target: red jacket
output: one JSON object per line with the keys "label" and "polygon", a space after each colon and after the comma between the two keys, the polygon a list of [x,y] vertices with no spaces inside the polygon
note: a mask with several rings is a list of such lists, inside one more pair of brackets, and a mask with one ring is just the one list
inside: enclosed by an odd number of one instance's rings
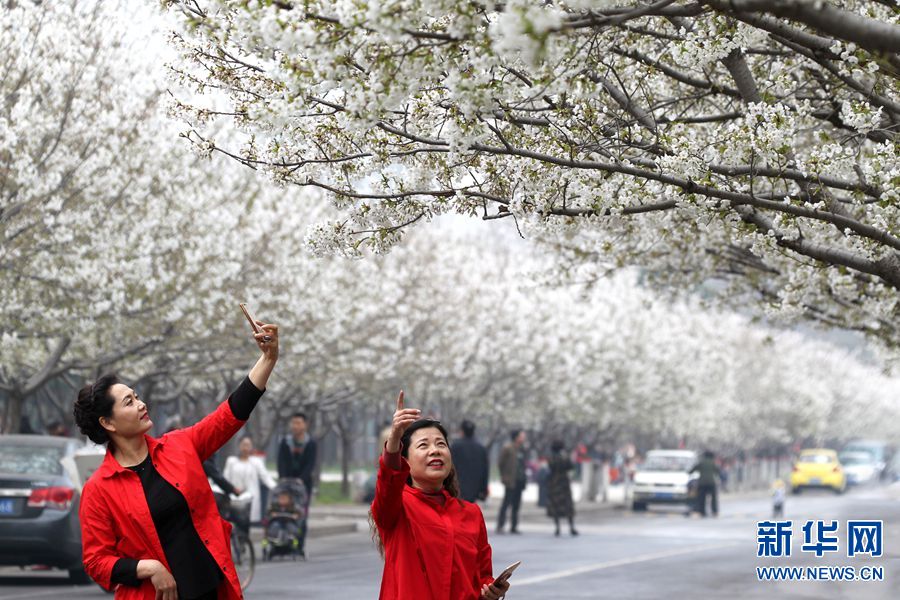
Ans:
{"label": "red jacket", "polygon": [[475,504],[454,498],[444,491],[445,503],[441,506],[426,498],[422,491],[405,484],[410,471],[408,461],[401,458],[401,469],[397,470],[388,466],[383,455],[380,462],[372,513],[384,546],[385,556],[380,600],[475,600],[479,598],[482,584],[493,582],[491,548],[488,542],[484,519],[479,507]]}
{"label": "red jacket", "polygon": [[[136,473],[120,465],[108,449],[103,463],[84,485],[79,513],[82,529],[83,562],[86,572],[105,589],[111,589],[111,576],[113,567],[119,558],[156,559],[170,570],[155,528],[140,479]],[[242,595],[230,552],[231,524],[220,517],[213,495],[201,464],[234,435],[245,424],[234,416],[226,400],[213,412],[191,427],[170,432],[157,439],[146,436],[150,456],[155,468],[161,476],[183,494],[191,511],[194,527],[225,575],[218,591],[218,600],[240,600]],[[116,587],[116,600],[155,600],[155,589],[148,577],[139,587],[120,585]]]}

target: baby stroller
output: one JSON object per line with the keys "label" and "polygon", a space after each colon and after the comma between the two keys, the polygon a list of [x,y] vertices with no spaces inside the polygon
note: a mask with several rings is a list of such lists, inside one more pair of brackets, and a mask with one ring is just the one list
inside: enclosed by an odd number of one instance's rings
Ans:
{"label": "baby stroller", "polygon": [[[304,548],[308,497],[305,484],[299,479],[284,478],[280,480],[275,488],[270,491],[266,514],[263,519],[264,535],[262,542],[262,556],[264,561],[270,560],[278,556],[290,556],[293,561],[298,557],[306,559]],[[290,498],[289,506],[284,506],[281,498],[286,496]]]}

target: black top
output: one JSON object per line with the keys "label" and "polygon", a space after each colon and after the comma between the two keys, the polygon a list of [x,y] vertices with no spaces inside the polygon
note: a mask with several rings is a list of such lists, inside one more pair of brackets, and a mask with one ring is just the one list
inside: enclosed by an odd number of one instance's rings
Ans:
{"label": "black top", "polygon": [[487,451],[479,442],[471,438],[461,438],[454,441],[451,446],[452,461],[457,473],[461,498],[467,501],[485,500],[488,487],[489,465]]}
{"label": "black top", "polygon": [[[128,468],[137,473],[140,479],[156,530],[177,586],[179,597],[183,599],[197,598],[217,588],[223,578],[221,570],[198,535],[191,519],[190,509],[182,493],[162,477],[154,467],[149,455],[142,463]],[[246,421],[263,392],[259,390],[246,377],[229,398],[229,405],[235,417]],[[114,565],[111,578],[113,583],[137,586],[142,583],[137,577],[137,560],[132,558],[121,558]]]}
{"label": "black top", "polygon": [[223,577],[221,570],[197,533],[192,521],[189,507],[182,493],[166,480],[157,472],[148,456],[141,464],[129,468],[137,473],[140,478],[155,527],[173,576],[177,585],[179,597],[185,599],[197,598],[218,587]]}
{"label": "black top", "polygon": [[303,481],[307,489],[308,498],[312,495],[312,477],[316,462],[317,444],[308,433],[304,443],[298,443],[290,434],[282,439],[278,452],[277,463],[279,478],[296,478]]}

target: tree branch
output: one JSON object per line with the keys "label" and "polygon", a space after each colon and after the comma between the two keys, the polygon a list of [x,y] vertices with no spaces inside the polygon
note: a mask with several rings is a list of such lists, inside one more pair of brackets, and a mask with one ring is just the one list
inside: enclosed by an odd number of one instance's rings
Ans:
{"label": "tree branch", "polygon": [[860,47],[876,53],[885,52],[900,53],[900,27],[894,24],[864,17],[854,12],[843,10],[826,1],[818,0],[700,0],[704,3],[725,14],[763,12],[801,22],[820,32],[855,43]]}

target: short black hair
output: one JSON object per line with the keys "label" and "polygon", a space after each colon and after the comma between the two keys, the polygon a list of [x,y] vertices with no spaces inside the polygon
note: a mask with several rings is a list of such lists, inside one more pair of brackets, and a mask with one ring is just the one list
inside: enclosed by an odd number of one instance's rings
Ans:
{"label": "short black hair", "polygon": [[303,420],[308,422],[308,419],[306,414],[302,412],[296,412],[291,415],[291,419],[298,418],[302,418]]}
{"label": "short black hair", "polygon": [[468,438],[472,438],[474,435],[476,427],[474,423],[469,420],[463,420],[461,424],[461,429],[464,437]]}
{"label": "short black hair", "polygon": [[96,444],[104,444],[109,442],[110,438],[106,429],[100,425],[100,418],[111,418],[114,400],[109,391],[111,387],[122,382],[116,375],[110,373],[100,377],[92,384],[88,384],[81,388],[75,401],[73,410],[75,422],[82,434],[86,436]]}
{"label": "short black hair", "polygon": [[559,439],[554,439],[551,443],[550,448],[552,452],[559,452],[563,450],[565,446],[563,441]]}
{"label": "short black hair", "polygon": [[510,437],[511,441],[515,441],[521,432],[523,430],[519,429],[512,429],[510,432]]}

